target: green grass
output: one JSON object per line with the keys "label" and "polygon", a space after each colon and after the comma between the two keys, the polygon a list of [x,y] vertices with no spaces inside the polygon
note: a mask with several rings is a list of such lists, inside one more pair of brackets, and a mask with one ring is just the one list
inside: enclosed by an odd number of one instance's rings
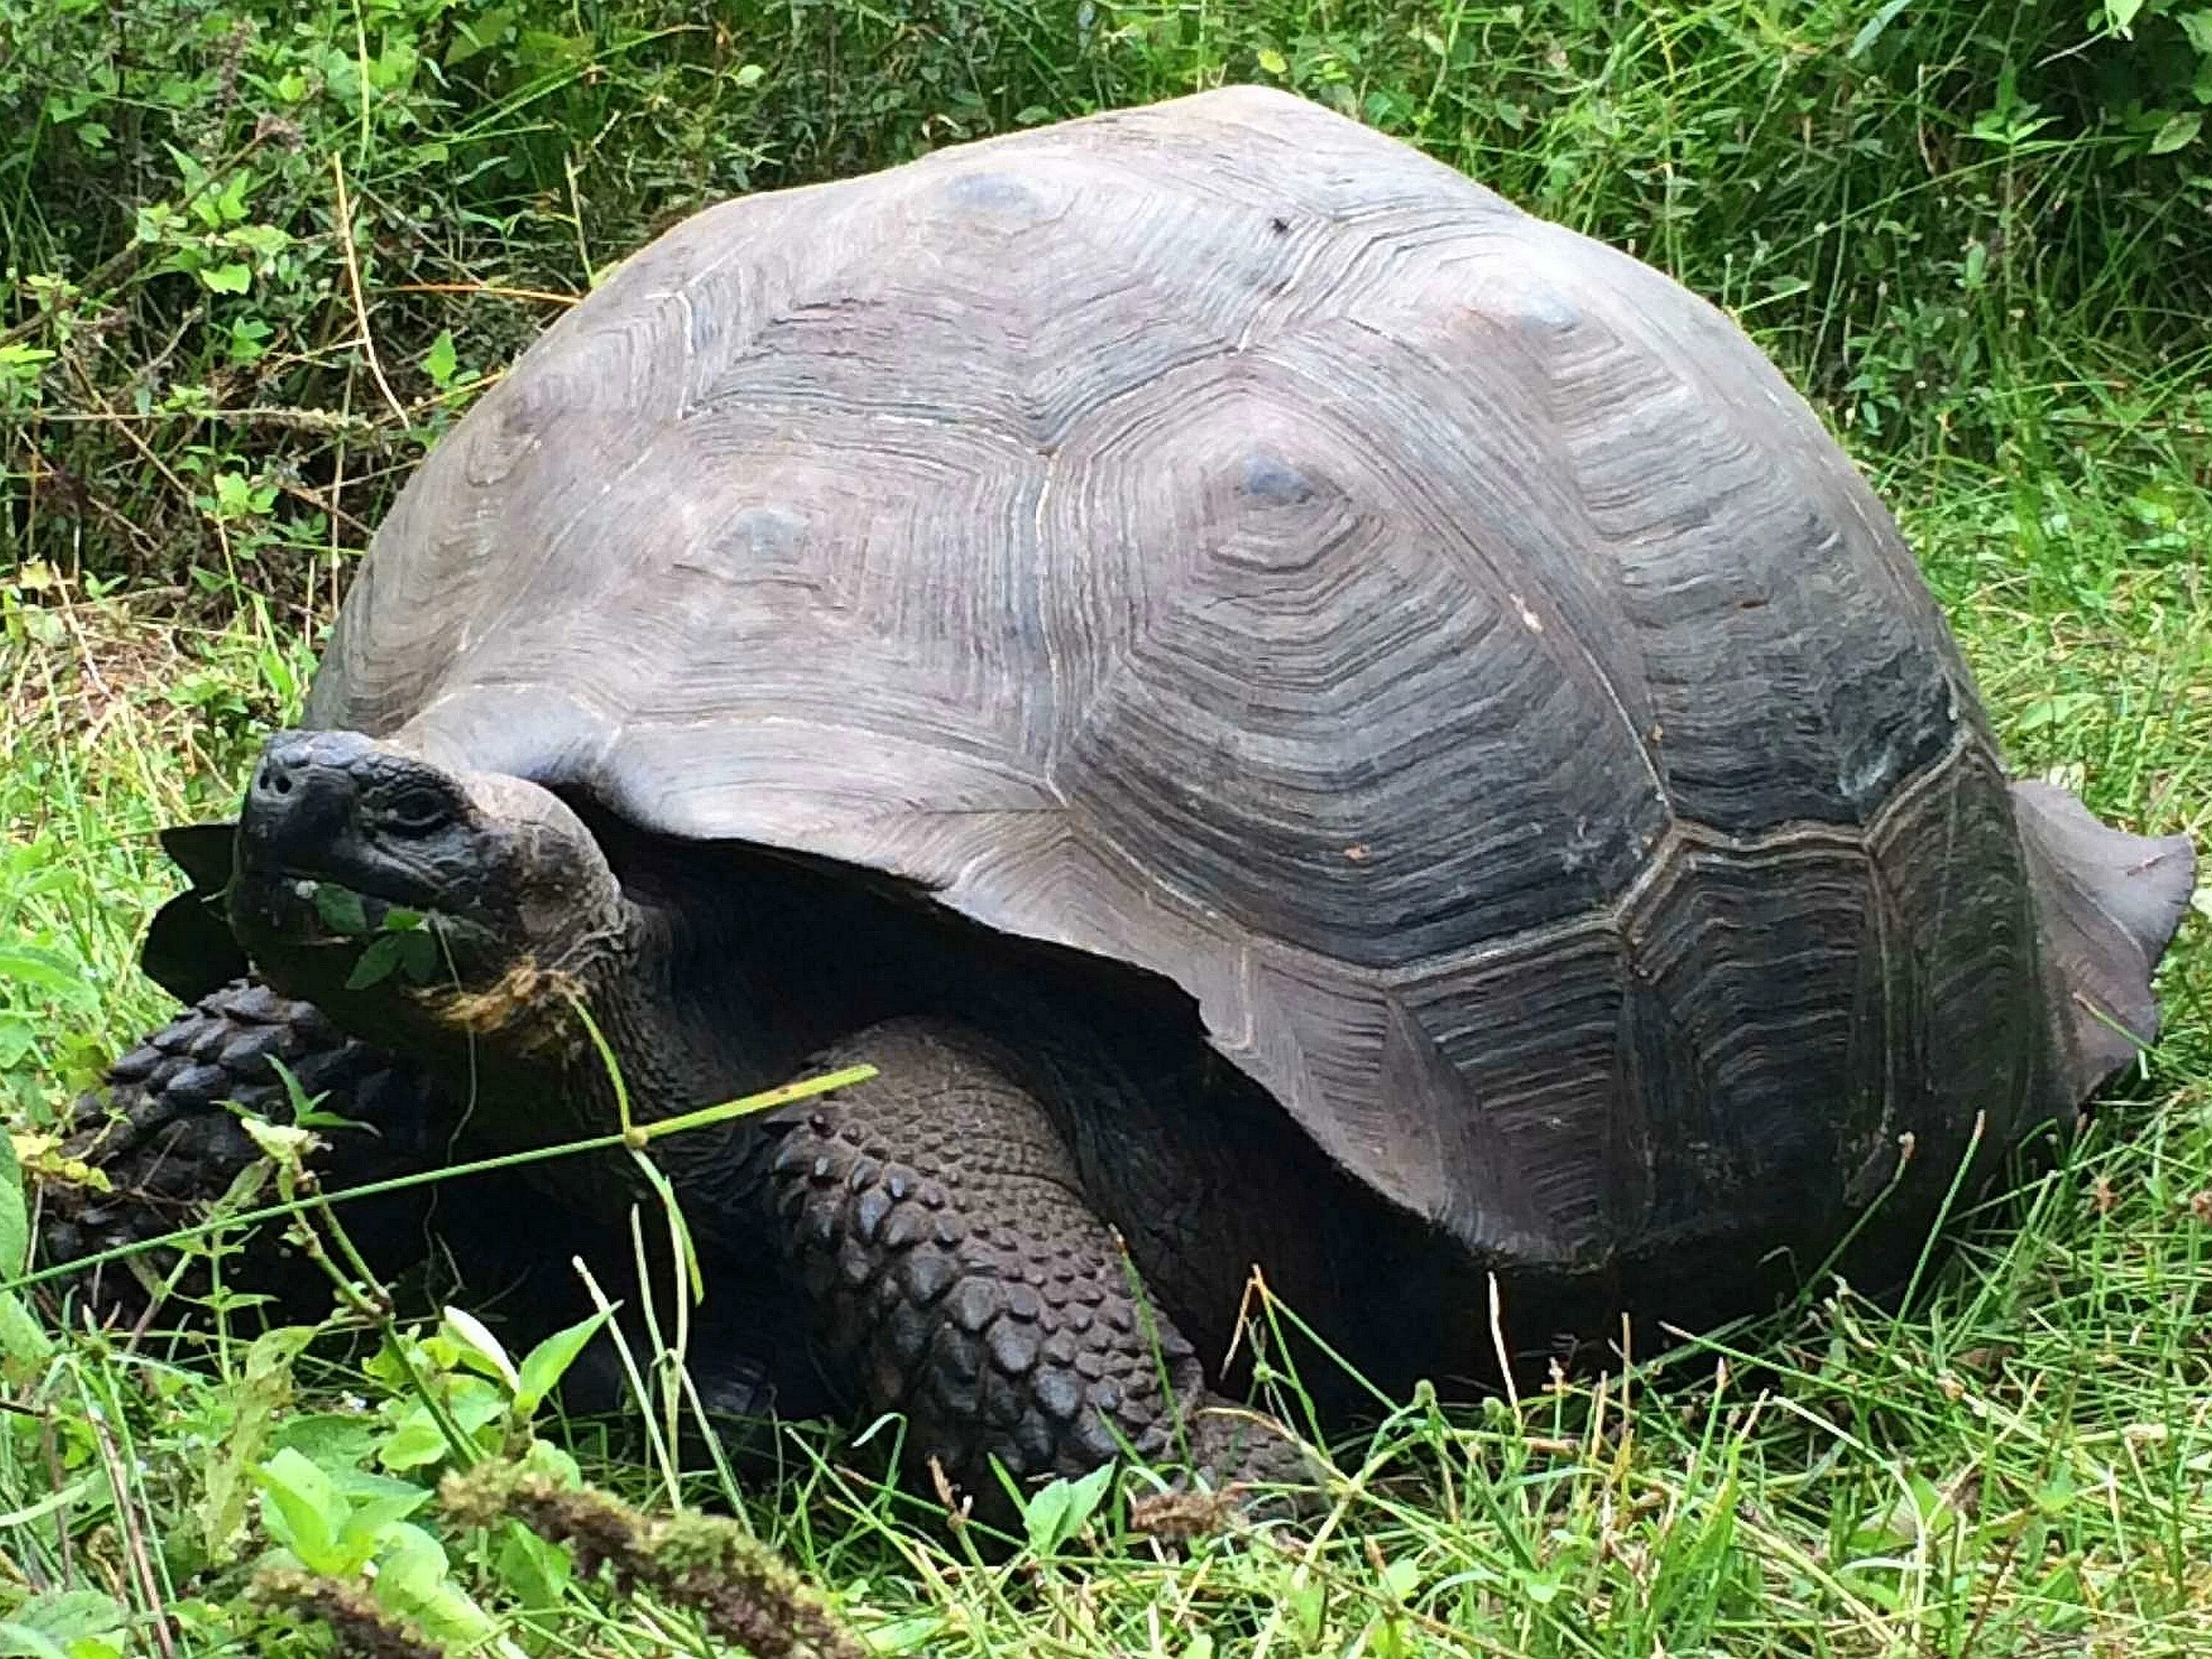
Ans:
{"label": "green grass", "polygon": [[[525,5],[456,55],[457,11],[424,3],[288,9],[135,0],[136,48],[68,6],[0,0],[0,325],[40,356],[0,365],[0,1093],[28,1152],[114,1048],[168,1011],[132,963],[143,919],[174,886],[153,838],[161,824],[226,812],[255,738],[296,708],[334,586],[395,483],[549,308],[483,288],[575,290],[671,210],[733,189],[874,166],[929,143],[1237,74],[1287,81],[1415,137],[1540,210],[1625,242],[1736,308],[1816,398],[1900,515],[1972,659],[2019,771],[2060,774],[2112,821],[2212,839],[2212,376],[2198,321],[2212,301],[2201,149],[2144,153],[2170,127],[2178,24],[2154,4],[2130,41],[2083,35],[2079,5],[1125,5],[979,4],[728,8],[720,37],[682,8]],[[516,1406],[466,1330],[398,1327],[306,1352],[228,1334],[183,1359],[158,1336],[28,1330],[0,1310],[0,1651],[136,1654],[318,1650],[322,1641],[246,1599],[256,1560],[300,1528],[255,1479],[327,1521],[357,1504],[298,1470],[373,1468],[428,1489],[458,1413],[651,1507],[681,1494],[734,1510],[886,1648],[961,1655],[2124,1656],[2212,1652],[2212,927],[2196,917],[2162,973],[2168,1035],[2075,1141],[1972,1206],[1911,1306],[1893,1316],[1830,1284],[1804,1307],[1518,1401],[1441,1410],[1420,1399],[1335,1451],[1345,1477],[1324,1523],[1276,1536],[1239,1525],[1173,1548],[1135,1532],[1115,1503],[1005,1553],[978,1549],[860,1474],[880,1447],[806,1429],[787,1437],[782,1479],[732,1479],[698,1453]],[[642,1656],[711,1650],[665,1586],[623,1597],[516,1531],[464,1525],[428,1502],[374,1546],[453,1636],[495,1625],[532,1652]],[[297,131],[263,135],[234,215],[195,216],[268,113]],[[331,157],[352,192],[353,301]],[[129,255],[137,205],[179,213]],[[388,407],[362,342],[362,315],[399,408]],[[198,198],[171,143],[218,181]]]}

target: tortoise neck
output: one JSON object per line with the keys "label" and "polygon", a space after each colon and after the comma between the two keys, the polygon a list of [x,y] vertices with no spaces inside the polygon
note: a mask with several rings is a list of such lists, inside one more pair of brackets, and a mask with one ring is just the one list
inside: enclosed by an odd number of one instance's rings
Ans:
{"label": "tortoise neck", "polygon": [[[620,939],[596,956],[576,998],[590,1015],[591,1028],[568,1012],[578,1035],[563,1050],[560,1089],[567,1114],[584,1133],[606,1133],[621,1124],[625,1107],[631,1121],[649,1123],[787,1081],[805,1057],[805,1024],[786,1020],[767,971],[763,941],[750,938],[728,897],[710,889],[678,902],[624,897],[625,926]],[[590,1039],[594,1026],[605,1047]]]}

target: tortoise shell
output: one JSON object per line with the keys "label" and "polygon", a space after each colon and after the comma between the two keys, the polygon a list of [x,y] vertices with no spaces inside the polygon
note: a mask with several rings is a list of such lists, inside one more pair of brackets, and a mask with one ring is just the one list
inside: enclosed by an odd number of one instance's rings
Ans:
{"label": "tortoise shell", "polygon": [[1635,259],[1533,216],[1411,149],[1287,95],[1240,88],[959,148],[866,179],[734,200],[699,213],[630,259],[545,334],[428,459],[375,538],[313,690],[307,723],[397,738],[435,759],[576,789],[656,832],[801,851],[904,878],[967,918],[1164,975],[1195,1000],[1211,1042],[1343,1167],[1492,1261],[1577,1270],[1691,1237],[1828,1231],[1885,1188],[1907,1146],[1941,1188],[1977,1130],[1993,1146],[2073,1105],[2020,828],[1966,671],[1893,521],[1800,398],[1727,316]]}

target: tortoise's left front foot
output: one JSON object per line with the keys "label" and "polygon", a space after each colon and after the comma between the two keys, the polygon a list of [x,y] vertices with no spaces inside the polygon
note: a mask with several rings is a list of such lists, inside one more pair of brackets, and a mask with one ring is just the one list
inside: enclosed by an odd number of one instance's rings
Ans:
{"label": "tortoise's left front foot", "polygon": [[[315,1009],[247,980],[216,990],[112,1063],[105,1088],[80,1100],[65,1155],[101,1173],[109,1190],[52,1183],[42,1192],[41,1255],[47,1263],[65,1263],[137,1244],[194,1224],[261,1155],[240,1113],[286,1124],[292,1117],[289,1093],[271,1060],[283,1064],[322,1109],[365,1126],[330,1131],[311,1164],[326,1188],[337,1189],[426,1167],[436,1159],[434,1132],[446,1111],[422,1069],[343,1035]],[[275,1249],[258,1248],[240,1254],[228,1275],[231,1288],[271,1297],[281,1316],[313,1317],[328,1310],[330,1281],[318,1268]],[[422,1194],[411,1193],[347,1206],[347,1232],[380,1268],[394,1268],[422,1255]],[[83,1288],[95,1307],[134,1309],[143,1299],[136,1277],[116,1263],[88,1273]]]}

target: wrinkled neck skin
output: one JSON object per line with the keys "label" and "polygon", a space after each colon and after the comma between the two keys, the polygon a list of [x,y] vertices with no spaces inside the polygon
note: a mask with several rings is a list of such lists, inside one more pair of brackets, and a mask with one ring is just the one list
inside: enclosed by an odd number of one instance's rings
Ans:
{"label": "wrinkled neck skin", "polygon": [[786,1082],[804,1056],[762,1023],[744,954],[716,915],[619,897],[619,926],[584,958],[584,967],[532,985],[529,966],[520,971],[520,1010],[501,995],[453,995],[426,988],[413,994],[438,1029],[434,1064],[457,1101],[476,1103],[476,1127],[500,1144],[537,1146],[549,1139],[549,1110],[557,1108],[561,1134],[607,1134],[620,1127],[625,1103],[630,1121],[644,1125]]}
{"label": "wrinkled neck skin", "polygon": [[583,946],[543,963],[526,955],[487,988],[470,989],[443,983],[396,988],[374,1009],[333,1011],[333,1016],[368,1037],[406,1045],[424,1056],[464,1111],[471,1138],[505,1147],[612,1133],[625,1116],[644,1122],[690,1109],[723,1068],[670,993],[684,963],[698,953],[680,916],[616,896]]}

